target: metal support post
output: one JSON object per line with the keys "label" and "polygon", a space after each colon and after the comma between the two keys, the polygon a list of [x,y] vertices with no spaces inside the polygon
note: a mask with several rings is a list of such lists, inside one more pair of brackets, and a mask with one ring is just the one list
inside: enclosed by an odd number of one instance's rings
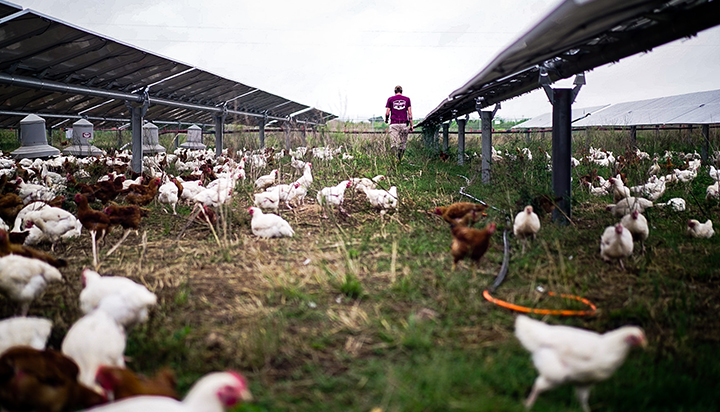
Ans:
{"label": "metal support post", "polygon": [[306,132],[306,125],[304,124],[302,124],[302,128],[301,139],[303,147],[307,147]]}
{"label": "metal support post", "polygon": [[443,152],[447,152],[449,148],[449,126],[450,126],[449,122],[447,122],[442,124],[443,136]]}
{"label": "metal support post", "polygon": [[465,128],[467,120],[466,118],[457,118],[458,130],[458,165],[464,165],[465,147]]}
{"label": "metal support post", "polygon": [[553,221],[562,225],[568,224],[571,217],[571,165],[570,161],[571,155],[571,105],[573,94],[571,89],[553,89],[553,116],[552,147],[552,177],[554,196],[559,200],[553,213]]}
{"label": "metal support post", "polygon": [[481,163],[482,183],[486,184],[490,182],[490,171],[492,156],[492,128],[493,112],[489,111],[480,111],[481,117],[482,139],[481,145],[482,149],[482,159]]}
{"label": "metal support post", "polygon": [[215,125],[215,133],[216,157],[220,157],[222,155],[224,135],[224,123],[225,115],[214,115]]}
{"label": "metal support post", "polygon": [[267,121],[267,117],[265,115],[264,117],[260,119],[258,123],[259,131],[259,141],[260,147],[261,149],[265,148],[265,126]]}
{"label": "metal support post", "polygon": [[481,118],[482,140],[481,145],[482,159],[481,163],[482,179],[482,183],[486,184],[490,182],[490,171],[492,155],[492,126],[494,117],[500,107],[500,103],[496,104],[494,110],[490,111],[484,111],[480,110],[481,106],[478,101],[475,108],[479,111]]}
{"label": "metal support post", "polygon": [[126,101],[125,103],[131,115],[132,145],[132,150],[131,169],[136,173],[142,173],[143,145],[143,118],[147,111],[148,106],[147,104],[139,105],[130,103]]}
{"label": "metal support post", "polygon": [[291,128],[289,123],[287,122],[283,122],[282,127],[284,133],[285,139],[285,148],[288,152],[291,148],[290,130]]}
{"label": "metal support post", "polygon": [[701,147],[701,159],[703,164],[706,163],[709,155],[710,141],[709,124],[704,124],[700,127],[702,128],[703,143]]}
{"label": "metal support post", "polygon": [[637,147],[637,135],[636,137],[637,131],[637,127],[638,126],[634,125],[630,127],[630,137],[631,143],[633,147]]}

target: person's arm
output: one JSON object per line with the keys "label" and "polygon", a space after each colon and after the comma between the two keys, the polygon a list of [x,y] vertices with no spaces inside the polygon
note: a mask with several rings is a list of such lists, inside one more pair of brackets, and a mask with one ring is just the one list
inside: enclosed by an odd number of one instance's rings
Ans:
{"label": "person's arm", "polygon": [[413,120],[412,111],[411,107],[408,107],[408,115],[409,125],[410,131],[413,131]]}
{"label": "person's arm", "polygon": [[386,109],[385,119],[385,123],[389,123],[389,118],[391,111],[391,110],[388,106]]}

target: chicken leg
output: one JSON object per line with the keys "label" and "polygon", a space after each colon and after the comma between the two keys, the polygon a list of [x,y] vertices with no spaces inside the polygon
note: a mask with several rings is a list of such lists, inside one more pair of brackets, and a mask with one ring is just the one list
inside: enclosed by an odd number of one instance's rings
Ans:
{"label": "chicken leg", "polygon": [[581,405],[584,412],[591,412],[589,405],[589,399],[591,386],[576,386],[575,388],[577,397]]}
{"label": "chicken leg", "polygon": [[[126,229],[126,230],[123,236],[118,243],[113,246],[107,253],[106,256],[108,256],[112,254],[123,242],[127,238],[129,234],[134,229]],[[137,236],[137,230],[135,230],[136,234]]]}
{"label": "chicken leg", "polygon": [[94,230],[90,230],[91,238],[92,242],[93,262],[94,267],[97,268],[98,266],[97,246],[96,241],[96,231]]}
{"label": "chicken leg", "polygon": [[534,404],[539,394],[543,392],[553,388],[555,386],[552,383],[542,376],[538,376],[534,384],[530,394],[525,402],[526,409],[530,410]]}

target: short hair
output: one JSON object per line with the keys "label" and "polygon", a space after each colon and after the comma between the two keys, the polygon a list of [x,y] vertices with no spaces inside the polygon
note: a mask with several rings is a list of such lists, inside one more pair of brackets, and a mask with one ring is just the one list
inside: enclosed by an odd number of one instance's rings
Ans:
{"label": "short hair", "polygon": [[399,85],[397,86],[396,86],[394,90],[396,94],[397,93],[402,93],[403,91],[402,87]]}

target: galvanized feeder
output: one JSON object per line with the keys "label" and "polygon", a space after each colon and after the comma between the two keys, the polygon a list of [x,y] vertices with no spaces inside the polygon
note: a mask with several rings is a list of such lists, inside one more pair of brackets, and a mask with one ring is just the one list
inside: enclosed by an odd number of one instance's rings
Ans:
{"label": "galvanized feeder", "polygon": [[104,151],[92,145],[90,141],[93,137],[93,124],[85,119],[81,119],[73,123],[71,145],[63,150],[63,154],[68,154],[80,157],[81,156],[94,156],[105,155]]}
{"label": "galvanized feeder", "polygon": [[158,153],[166,152],[166,150],[163,146],[159,145],[159,138],[158,127],[152,123],[148,121],[143,127],[143,155],[152,155]]}
{"label": "galvanized feeder", "polygon": [[30,114],[20,121],[21,135],[21,147],[11,153],[15,159],[36,158],[54,156],[60,154],[60,150],[52,146],[48,145],[47,140],[45,124],[45,119],[33,114]]}
{"label": "galvanized feeder", "polygon": [[182,148],[189,149],[194,149],[205,150],[207,146],[202,143],[202,129],[194,124],[188,127],[187,136],[187,141],[179,146]]}

